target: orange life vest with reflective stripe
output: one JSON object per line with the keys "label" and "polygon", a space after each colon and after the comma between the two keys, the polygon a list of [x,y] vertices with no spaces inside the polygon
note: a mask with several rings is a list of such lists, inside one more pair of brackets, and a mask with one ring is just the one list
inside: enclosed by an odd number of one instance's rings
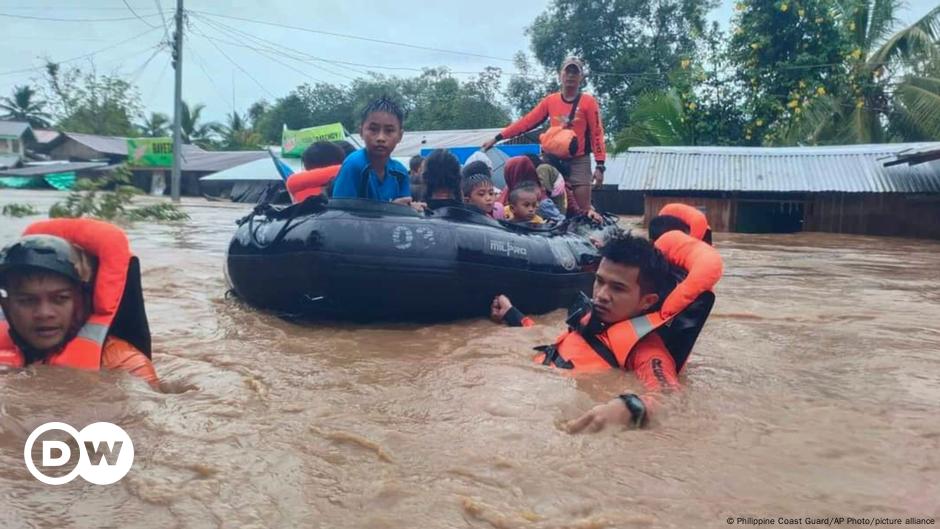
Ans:
{"label": "orange life vest with reflective stripe", "polygon": [[[689,329],[683,333],[687,339],[666,340],[666,345],[676,362],[677,371],[683,366],[714,302],[712,290],[722,275],[723,265],[720,256],[714,248],[677,230],[666,233],[656,241],[655,245],[666,257],[670,263],[686,271],[687,275],[665,299],[659,311],[616,323],[596,335],[584,335],[579,330],[570,329],[558,337],[554,345],[542,348],[535,360],[544,364],[580,372],[605,370],[612,368],[625,369],[629,355],[642,338],[682,317],[685,312],[694,313],[693,321],[681,323]],[[589,313],[581,321],[582,326],[588,323]]]}
{"label": "orange life vest with reflective stripe", "polygon": [[292,203],[299,203],[309,197],[322,194],[331,181],[338,175],[341,165],[333,165],[325,167],[312,169],[292,174],[286,182],[286,186],[292,198]]}
{"label": "orange life vest with reflective stripe", "polygon": [[[65,345],[62,351],[45,360],[46,364],[89,370],[100,370],[102,350],[123,295],[132,256],[126,234],[119,228],[106,222],[90,219],[54,219],[31,224],[22,235],[46,234],[59,237],[81,248],[98,259],[98,266],[93,289],[92,313],[74,338]],[[0,317],[0,365],[23,368],[26,358],[10,337],[8,322]]]}
{"label": "orange life vest with reflective stripe", "polygon": [[696,208],[687,204],[677,203],[671,203],[666,205],[659,211],[658,215],[668,215],[678,218],[690,226],[690,235],[695,238],[711,244],[711,230],[706,215]]}

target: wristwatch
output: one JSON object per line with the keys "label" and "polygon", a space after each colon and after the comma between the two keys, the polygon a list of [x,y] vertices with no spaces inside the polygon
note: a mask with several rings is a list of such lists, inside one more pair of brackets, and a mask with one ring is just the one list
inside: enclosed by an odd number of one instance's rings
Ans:
{"label": "wristwatch", "polygon": [[637,394],[628,393],[618,395],[618,398],[622,400],[631,414],[631,425],[638,427],[642,427],[646,421],[646,406]]}
{"label": "wristwatch", "polygon": [[600,163],[596,163],[595,169],[596,167],[596,169],[601,171],[602,173],[606,171],[605,163],[601,162]]}

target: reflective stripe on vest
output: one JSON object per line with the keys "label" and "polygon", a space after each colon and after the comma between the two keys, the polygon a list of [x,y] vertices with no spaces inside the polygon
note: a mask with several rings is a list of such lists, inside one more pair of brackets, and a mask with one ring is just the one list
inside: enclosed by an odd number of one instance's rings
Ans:
{"label": "reflective stripe on vest", "polygon": [[586,338],[574,330],[566,331],[553,345],[536,357],[537,361],[560,368],[581,371],[605,370],[614,367],[623,369],[632,350],[643,337],[659,329],[698,303],[704,303],[688,315],[700,321],[684,322],[684,338],[675,340],[676,348],[669,351],[676,362],[677,370],[682,368],[696,339],[711,310],[715,298],[711,291],[723,274],[723,263],[721,257],[713,247],[678,230],[673,230],[660,237],[655,244],[671,264],[687,271],[686,278],[676,286],[663,302],[659,312],[639,316],[613,325],[595,337]]}
{"label": "reflective stripe on vest", "polygon": [[579,332],[572,330],[563,333],[552,347],[554,351],[542,352],[535,357],[536,361],[547,365],[552,364],[556,367],[575,370],[579,372],[593,372],[611,369],[615,361],[617,368],[625,369],[629,354],[641,339],[669,321],[655,313],[642,315],[613,325],[595,337],[614,354],[613,362],[606,359],[604,354],[596,350]]}

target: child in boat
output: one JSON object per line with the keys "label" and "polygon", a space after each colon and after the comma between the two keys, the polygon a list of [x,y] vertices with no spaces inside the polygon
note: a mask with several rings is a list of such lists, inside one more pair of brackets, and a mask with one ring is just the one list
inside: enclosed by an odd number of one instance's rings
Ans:
{"label": "child in boat", "polygon": [[[402,124],[404,115],[399,104],[384,96],[368,104],[363,112],[360,133],[366,147],[357,151],[346,158],[335,180],[333,191],[333,198],[360,198],[408,205],[412,203],[408,170],[403,164],[391,158],[393,151],[402,138],[403,132]],[[416,209],[424,208],[416,204]]]}
{"label": "child in boat", "polygon": [[345,157],[345,153],[339,145],[328,141],[320,141],[312,144],[303,152],[302,159],[304,171],[292,174],[287,180],[286,187],[291,197],[292,203],[299,203],[312,196],[318,196],[328,191],[339,171]]}
{"label": "child in boat", "polygon": [[539,203],[540,190],[536,184],[525,182],[514,188],[509,194],[509,204],[505,209],[506,220],[515,223],[524,223],[532,225],[537,225],[544,224],[545,220],[537,214]]}
{"label": "child in boat", "polygon": [[496,218],[494,206],[495,204],[495,191],[491,178],[485,174],[480,173],[467,175],[461,179],[461,190],[464,201],[467,205],[478,209],[482,213],[492,218]]}
{"label": "child in boat", "polygon": [[426,184],[426,206],[432,210],[444,207],[463,206],[463,202],[460,198],[460,165],[458,159],[450,152],[445,149],[436,149],[424,161],[424,177]]}

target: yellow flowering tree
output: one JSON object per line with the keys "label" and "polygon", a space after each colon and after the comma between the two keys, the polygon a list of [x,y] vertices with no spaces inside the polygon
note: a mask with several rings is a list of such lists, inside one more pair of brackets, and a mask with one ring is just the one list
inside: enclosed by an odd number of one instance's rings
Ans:
{"label": "yellow flowering tree", "polygon": [[749,121],[743,143],[753,144],[780,143],[791,123],[805,119],[805,107],[821,95],[836,90],[846,83],[845,56],[851,52],[850,43],[841,28],[838,14],[841,0],[739,0],[736,6],[729,55],[737,73],[737,82],[745,87],[743,106]]}

